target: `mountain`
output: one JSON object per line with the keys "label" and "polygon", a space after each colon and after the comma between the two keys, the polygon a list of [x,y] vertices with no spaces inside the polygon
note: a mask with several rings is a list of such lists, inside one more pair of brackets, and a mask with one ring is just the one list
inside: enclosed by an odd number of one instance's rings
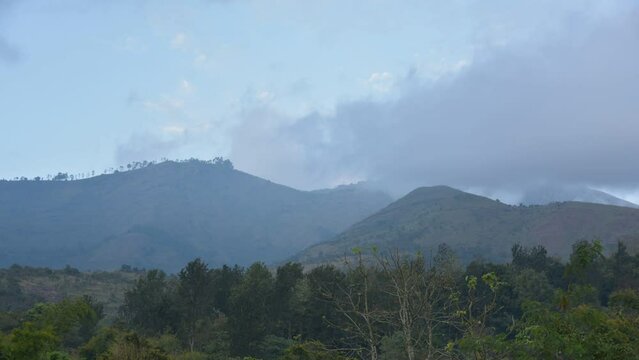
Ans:
{"label": "mountain", "polygon": [[639,209],[579,202],[556,203],[540,206],[513,206],[444,186],[419,188],[371,216],[357,223],[331,241],[313,245],[293,258],[310,266],[330,262],[336,262],[352,253],[352,248],[359,247],[363,249],[375,246],[381,249],[397,249],[408,252],[422,251],[425,255],[434,253],[439,245],[445,243],[452,247],[465,263],[477,257],[500,262],[510,260],[512,244],[519,243],[526,246],[543,245],[551,255],[566,257],[570,254],[572,244],[577,240],[600,238],[607,249],[615,248],[617,240],[623,240],[636,248],[639,243]]}
{"label": "mountain", "polygon": [[63,266],[67,264],[84,269],[112,269],[124,264],[141,267],[159,267],[173,272],[195,257],[201,257],[212,265],[231,264],[246,264],[256,261],[270,262],[287,257],[314,243],[331,238],[351,225],[391,202],[387,195],[354,185],[328,190],[308,192],[295,190],[236,170],[227,162],[213,164],[195,160],[186,162],[168,161],[134,170],[72,181],[0,181],[0,267],[15,263],[39,266]]}
{"label": "mountain", "polygon": [[619,198],[605,192],[593,189],[583,186],[540,186],[526,191],[521,201],[523,204],[530,205],[548,204],[554,202],[576,201],[610,205],[630,207],[639,209],[639,205],[633,203]]}

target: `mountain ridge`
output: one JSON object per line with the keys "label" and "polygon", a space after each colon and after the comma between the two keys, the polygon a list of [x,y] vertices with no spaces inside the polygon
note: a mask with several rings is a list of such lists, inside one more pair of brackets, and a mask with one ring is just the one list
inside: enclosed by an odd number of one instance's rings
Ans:
{"label": "mountain ridge", "polygon": [[63,266],[67,264],[85,269],[112,269],[124,264],[141,267],[158,267],[171,271],[198,255],[212,264],[233,263],[246,264],[257,260],[269,262],[287,256],[313,243],[330,238],[353,223],[389,203],[391,199],[383,193],[349,188],[312,192],[301,191],[233,169],[226,164],[212,164],[200,161],[177,162],[167,161],[139,169],[72,181],[0,181],[0,267],[15,263],[42,266]]}
{"label": "mountain ridge", "polygon": [[635,249],[639,243],[639,209],[580,202],[566,202],[544,205],[514,206],[444,186],[419,188],[352,226],[332,240],[313,245],[296,255],[291,259],[313,266],[323,263],[336,263],[341,258],[350,256],[352,248],[376,247],[382,249],[394,248],[408,252],[433,252],[440,243],[446,243],[458,252],[462,261],[467,262],[478,257],[488,260],[502,262],[509,259],[511,246],[517,243],[527,246],[544,245],[551,255],[565,258],[570,253],[572,244],[579,240],[600,238],[608,249],[613,248],[617,240],[624,240]]}
{"label": "mountain ridge", "polygon": [[521,202],[526,205],[542,205],[557,202],[573,201],[595,203],[599,204],[621,206],[635,208],[639,208],[639,205],[615,196],[603,191],[584,186],[555,186],[545,185],[532,188],[525,191],[522,197]]}

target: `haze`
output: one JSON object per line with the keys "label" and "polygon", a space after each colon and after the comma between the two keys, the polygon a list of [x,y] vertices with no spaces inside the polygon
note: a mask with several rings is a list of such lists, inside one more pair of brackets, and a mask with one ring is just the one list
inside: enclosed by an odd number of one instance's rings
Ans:
{"label": "haze", "polygon": [[86,173],[145,159],[229,157],[238,169],[300,189],[317,189],[366,180],[399,194],[421,185],[446,184],[479,193],[515,199],[526,188],[545,184],[595,187],[632,201],[639,202],[639,168],[633,162],[639,150],[639,65],[639,6],[636,1],[494,1],[417,1],[317,2],[240,0],[183,2],[173,1],[59,1],[53,2],[0,0],[0,176],[5,178],[42,176],[59,172]]}

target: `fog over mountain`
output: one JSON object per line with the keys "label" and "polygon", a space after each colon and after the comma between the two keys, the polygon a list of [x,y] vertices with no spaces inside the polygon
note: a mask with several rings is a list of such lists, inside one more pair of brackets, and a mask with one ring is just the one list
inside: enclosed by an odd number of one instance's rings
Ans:
{"label": "fog over mountain", "polygon": [[314,113],[300,118],[288,117],[266,107],[247,112],[233,139],[232,157],[239,167],[302,188],[343,180],[366,179],[382,184],[399,195],[421,185],[446,184],[457,187],[482,189],[483,193],[502,192],[523,199],[526,192],[547,184],[559,187],[608,187],[627,194],[638,186],[639,168],[630,164],[638,152],[639,115],[639,13],[635,7],[619,16],[592,19],[577,12],[566,19],[558,30],[524,42],[498,46],[478,47],[470,63],[434,82],[424,82],[412,70],[398,81],[398,95],[394,99],[382,101],[367,99],[341,102],[331,114]]}
{"label": "fog over mountain", "polygon": [[256,1],[200,1],[190,10],[181,2],[86,2],[67,0],[53,4],[31,1],[1,0],[0,5],[0,106],[6,121],[0,144],[0,150],[5,154],[0,177],[35,176],[61,170],[76,173],[146,159],[222,156],[232,159],[238,169],[299,189],[310,190],[365,180],[376,183],[400,197],[418,186],[445,184],[484,194],[523,199],[526,193],[541,186],[598,188],[630,201],[639,202],[639,170],[629,162],[638,151],[638,114],[639,6],[635,0],[577,1],[418,2],[400,6],[391,1],[346,4],[333,0],[311,5],[288,0],[275,7]]}
{"label": "fog over mountain", "polygon": [[[185,11],[181,3],[132,5],[127,2],[83,3],[73,0],[48,7],[33,1],[0,0],[0,98],[5,128],[0,133],[0,152],[4,154],[0,177],[41,176],[58,168],[85,174],[101,164],[116,168],[130,161],[145,159],[207,157],[216,153],[232,159],[240,174],[249,174],[287,186],[303,199],[326,196],[313,190],[366,181],[366,189],[382,190],[397,199],[418,187],[443,184],[509,204],[543,204],[576,201],[635,207],[639,200],[639,168],[632,163],[639,150],[639,65],[639,4],[635,1],[537,1],[481,3],[423,2],[412,8],[383,0],[370,7],[331,1],[305,6],[285,0],[275,9],[255,1],[218,1],[197,3],[199,11]],[[376,208],[370,204],[355,215],[343,218],[327,232],[317,231],[315,218],[299,247],[328,238]],[[16,204],[1,204],[7,209],[32,200],[31,194],[6,183],[5,196]],[[72,56],[55,45],[54,34],[72,49],[91,49]],[[165,205],[170,211],[194,211],[190,202]],[[63,201],[67,185],[45,185]],[[266,257],[268,261],[289,250],[286,242]],[[63,208],[47,204],[58,217],[71,216]],[[231,256],[210,253],[223,261],[241,257],[241,249]],[[128,223],[117,230],[116,238],[139,224]],[[111,26],[116,19],[126,25],[127,33]],[[318,211],[311,201],[296,209]],[[194,235],[198,242],[208,236],[203,230]],[[52,222],[54,218],[38,213],[35,218]],[[103,240],[112,234],[109,229],[95,238]],[[228,24],[226,15],[234,15],[238,22]],[[110,204],[106,195],[98,199],[101,204]],[[73,190],[97,181],[91,178]],[[182,175],[166,172],[166,179]],[[117,175],[118,181],[136,178]],[[340,206],[330,203],[327,213]],[[94,206],[87,197],[82,206]],[[293,235],[286,234],[287,241],[297,241]],[[321,19],[333,19],[330,27]],[[209,195],[210,188],[197,188]]]}
{"label": "fog over mountain", "polygon": [[225,360],[611,359],[639,359],[639,8],[639,0],[0,0],[0,360]]}
{"label": "fog over mountain", "polygon": [[603,191],[592,189],[587,187],[571,186],[541,186],[527,191],[521,199],[520,203],[529,205],[532,204],[546,204],[554,202],[571,201],[594,203],[630,207],[639,208],[639,205],[616,197]]}

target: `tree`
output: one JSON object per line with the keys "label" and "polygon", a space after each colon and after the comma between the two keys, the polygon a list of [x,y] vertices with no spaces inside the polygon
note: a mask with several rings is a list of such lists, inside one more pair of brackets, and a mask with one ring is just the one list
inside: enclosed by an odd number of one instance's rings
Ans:
{"label": "tree", "polygon": [[610,295],[609,307],[614,310],[620,315],[627,314],[635,317],[639,316],[639,291],[634,289],[625,289],[621,290],[617,290]]}
{"label": "tree", "polygon": [[58,303],[38,304],[30,310],[27,314],[29,321],[40,329],[51,329],[59,338],[64,346],[71,347],[75,347],[81,344],[90,338],[95,332],[98,323],[103,315],[102,310],[102,306],[89,297],[82,297],[80,298],[68,298]]}
{"label": "tree", "polygon": [[603,254],[603,246],[599,240],[595,240],[591,242],[583,240],[573,244],[573,250],[570,256],[570,262],[566,265],[564,276],[568,283],[568,289],[560,295],[560,306],[564,311],[567,307],[585,303],[594,304],[599,303],[606,303],[609,291],[600,292],[600,290],[607,289],[609,281],[606,281],[605,266],[605,258]]}
{"label": "tree", "polygon": [[272,320],[269,315],[272,309],[274,282],[272,275],[263,263],[254,263],[247,270],[240,284],[233,289],[230,298],[229,329],[231,337],[231,354],[242,356],[249,355],[255,351],[258,344],[269,332],[272,325]]}
{"label": "tree", "polygon": [[466,290],[465,299],[459,302],[459,307],[455,314],[458,318],[457,326],[464,336],[458,342],[461,352],[465,354],[469,354],[473,359],[490,359],[495,357],[494,350],[502,345],[502,338],[498,337],[494,337],[493,329],[490,328],[489,321],[492,315],[500,310],[497,302],[498,290],[503,284],[494,272],[486,273],[481,276],[481,283],[487,287],[490,292],[482,294],[478,291],[479,279],[473,275],[466,276]]}
{"label": "tree", "polygon": [[212,269],[213,286],[214,290],[214,297],[215,299],[214,304],[216,309],[225,314],[229,314],[229,300],[232,288],[241,282],[244,272],[244,270],[238,266],[231,267],[224,265],[220,268]]}
{"label": "tree", "polygon": [[323,343],[339,347],[347,346],[340,340],[348,337],[342,326],[337,325],[343,321],[343,316],[339,313],[334,305],[333,300],[334,294],[338,294],[339,290],[346,287],[346,281],[344,273],[331,265],[322,265],[311,270],[306,276],[306,280],[303,287],[301,287],[297,290],[302,290],[306,288],[308,294],[303,294],[298,291],[298,295],[306,298],[301,300],[305,307],[302,333],[308,338],[317,340]]}
{"label": "tree", "polygon": [[557,259],[549,257],[545,248],[540,245],[529,248],[517,244],[512,247],[512,258],[511,265],[515,271],[521,271],[525,269],[531,269],[537,272],[544,273],[551,284],[556,287],[565,286],[564,277],[564,265]]}
{"label": "tree", "polygon": [[355,265],[348,263],[349,267],[344,284],[339,284],[333,288],[324,290],[324,296],[330,299],[338,312],[343,316],[343,323],[331,324],[350,334],[354,341],[350,344],[350,348],[354,349],[360,357],[375,360],[379,359],[379,349],[382,336],[382,325],[386,316],[385,311],[374,299],[378,298],[376,293],[380,290],[376,283],[376,274],[373,268],[366,266],[363,260],[361,249],[353,249],[357,259]]}
{"label": "tree", "polygon": [[303,268],[301,264],[288,262],[284,265],[277,268],[274,286],[274,298],[277,299],[273,304],[273,316],[278,323],[278,330],[279,335],[284,336],[290,339],[293,337],[293,322],[296,315],[292,308],[293,296],[297,285],[303,278]]}
{"label": "tree", "polygon": [[95,335],[79,348],[79,353],[82,359],[93,360],[99,359],[102,354],[106,354],[110,346],[117,340],[120,333],[113,327],[107,327],[99,329]]}
{"label": "tree", "polygon": [[639,352],[639,323],[637,317],[624,317],[586,305],[580,305],[564,312],[553,311],[548,307],[538,303],[531,302],[524,305],[524,316],[518,327],[518,332],[515,339],[513,357],[524,359],[627,359],[635,358]]}
{"label": "tree", "polygon": [[207,265],[198,258],[188,263],[180,272],[178,276],[178,286],[177,290],[179,309],[182,324],[181,328],[191,352],[195,351],[196,340],[198,333],[198,325],[205,321],[209,320],[216,314],[214,306],[215,297],[214,299],[213,279]]}
{"label": "tree", "polygon": [[348,360],[347,358],[342,356],[335,351],[331,351],[326,348],[325,345],[317,341],[311,341],[293,345],[287,349],[281,359],[282,360]]}
{"label": "tree", "polygon": [[[416,356],[416,350],[423,340],[427,342],[430,350],[432,344],[432,327],[425,327],[431,332],[425,331],[431,336],[427,339],[421,339],[425,329],[421,325],[420,320],[425,316],[428,322],[432,320],[433,308],[431,301],[432,295],[435,289],[434,284],[427,280],[425,265],[422,256],[410,257],[402,256],[398,249],[385,255],[374,254],[377,262],[388,280],[386,284],[386,291],[394,298],[392,310],[389,319],[401,332],[405,353],[408,360],[414,360]],[[429,350],[429,359],[433,353]]]}
{"label": "tree", "polygon": [[42,359],[47,352],[55,350],[59,342],[58,338],[54,332],[52,327],[41,328],[35,325],[31,322],[25,322],[21,327],[12,331],[9,337],[7,351],[9,355],[8,359],[33,359],[35,360]]}
{"label": "tree", "polygon": [[112,343],[103,359],[124,360],[168,360],[169,358],[162,350],[149,344],[147,340],[134,333],[127,333],[118,337],[115,342]]}
{"label": "tree", "polygon": [[552,299],[553,289],[547,278],[545,273],[536,271],[530,268],[526,268],[516,273],[512,277],[512,281],[515,292],[520,302],[527,301],[549,302]]}
{"label": "tree", "polygon": [[612,290],[630,288],[639,288],[639,277],[636,276],[639,274],[639,259],[630,255],[625,244],[622,242],[618,242],[617,250],[609,260],[611,271],[611,275],[613,280],[610,285]]}
{"label": "tree", "polygon": [[516,267],[525,268],[529,268],[538,271],[544,271],[547,266],[547,252],[544,247],[540,245],[529,248],[527,248],[519,244],[514,244],[511,250],[512,254],[512,259],[511,264]]}
{"label": "tree", "polygon": [[160,270],[151,270],[144,276],[138,279],[132,289],[125,292],[124,302],[120,310],[121,315],[128,325],[146,335],[156,335],[168,330],[177,330],[176,318],[175,297],[172,290],[172,286],[167,279],[166,274]]}
{"label": "tree", "polygon": [[566,276],[580,283],[587,283],[598,271],[598,264],[604,259],[603,252],[603,246],[599,240],[595,240],[591,242],[585,241],[577,241],[573,246],[573,250],[570,256],[570,261],[566,267]]}
{"label": "tree", "polygon": [[56,176],[54,176],[52,180],[55,181],[65,181],[69,179],[69,174],[67,173],[63,173],[59,172]]}

